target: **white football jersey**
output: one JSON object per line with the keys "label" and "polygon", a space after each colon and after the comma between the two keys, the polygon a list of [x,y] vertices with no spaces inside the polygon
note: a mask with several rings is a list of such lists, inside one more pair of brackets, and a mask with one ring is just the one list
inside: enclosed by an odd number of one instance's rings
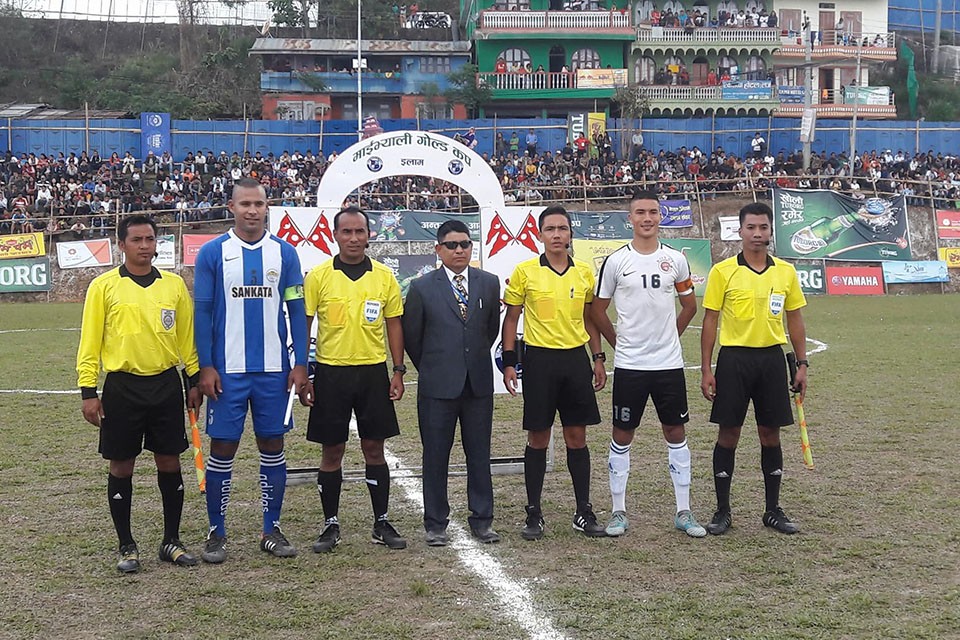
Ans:
{"label": "white football jersey", "polygon": [[677,325],[675,295],[693,295],[694,291],[687,260],[681,252],[660,243],[656,251],[647,255],[639,253],[629,243],[606,257],[597,278],[597,297],[613,300],[617,313],[617,340],[614,364],[617,368],[636,370],[670,370],[684,367]]}

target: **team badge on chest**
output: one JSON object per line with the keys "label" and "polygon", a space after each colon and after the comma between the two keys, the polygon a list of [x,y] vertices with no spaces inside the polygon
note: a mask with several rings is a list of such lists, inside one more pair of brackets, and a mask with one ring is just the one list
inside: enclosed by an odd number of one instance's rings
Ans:
{"label": "team badge on chest", "polygon": [[172,309],[161,309],[161,316],[160,318],[162,327],[168,331],[174,327],[175,323],[176,315],[176,311]]}

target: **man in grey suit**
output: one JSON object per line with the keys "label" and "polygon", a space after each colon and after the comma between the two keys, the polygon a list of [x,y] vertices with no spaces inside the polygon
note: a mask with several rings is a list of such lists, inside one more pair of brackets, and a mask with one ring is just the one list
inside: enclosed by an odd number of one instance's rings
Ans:
{"label": "man in grey suit", "polygon": [[492,529],[493,497],[490,458],[493,406],[493,375],[490,349],[499,332],[500,283],[494,275],[469,266],[472,244],[467,226],[459,220],[449,220],[438,228],[436,252],[444,266],[412,282],[404,305],[403,326],[406,351],[418,371],[418,412],[423,451],[424,524],[428,546],[444,546],[449,542],[446,530],[450,510],[447,489],[449,459],[458,418],[467,465],[467,486],[470,527],[474,537],[482,543],[497,543],[501,537]]}

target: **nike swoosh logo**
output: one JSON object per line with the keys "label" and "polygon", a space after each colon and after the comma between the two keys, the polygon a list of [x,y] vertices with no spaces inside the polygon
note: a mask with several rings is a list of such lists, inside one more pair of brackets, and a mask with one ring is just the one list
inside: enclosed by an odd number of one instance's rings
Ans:
{"label": "nike swoosh logo", "polygon": [[689,412],[688,411],[681,414],[680,415],[680,419],[685,418],[688,416]]}
{"label": "nike swoosh logo", "polygon": [[230,256],[232,257],[227,257],[223,259],[226,261],[231,261],[236,259],[240,257],[241,256]]}
{"label": "nike swoosh logo", "polygon": [[625,277],[630,275],[636,271],[631,271],[629,272],[624,272],[622,275]]}

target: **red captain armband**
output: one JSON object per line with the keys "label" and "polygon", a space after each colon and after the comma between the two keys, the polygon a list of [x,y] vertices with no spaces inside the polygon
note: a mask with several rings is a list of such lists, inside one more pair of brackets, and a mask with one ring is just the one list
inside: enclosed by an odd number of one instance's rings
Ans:
{"label": "red captain armband", "polygon": [[682,293],[693,289],[693,284],[692,279],[688,278],[687,280],[681,281],[675,283],[675,288],[678,293]]}

